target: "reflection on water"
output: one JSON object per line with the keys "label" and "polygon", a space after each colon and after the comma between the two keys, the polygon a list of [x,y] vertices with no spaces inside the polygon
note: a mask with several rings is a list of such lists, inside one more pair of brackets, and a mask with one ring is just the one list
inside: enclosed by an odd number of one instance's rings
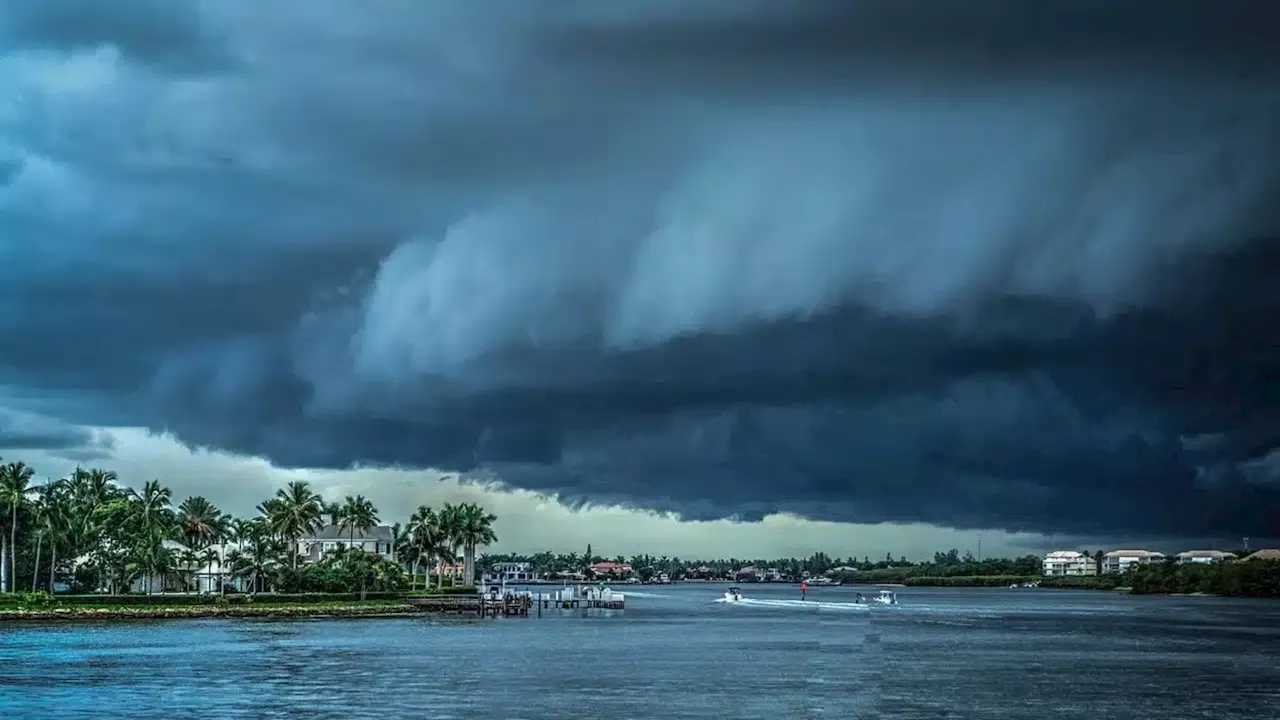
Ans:
{"label": "reflection on water", "polygon": [[851,588],[810,589],[809,604],[797,603],[795,588],[746,585],[745,595],[762,603],[716,603],[724,589],[713,585],[647,588],[631,596],[623,614],[548,613],[541,618],[482,621],[417,618],[296,621],[203,620],[0,627],[0,718],[134,717],[429,718],[778,718],[822,716],[836,718],[1280,718],[1280,604],[1203,598],[1137,598],[1101,593],[1037,590],[900,590],[900,606],[852,610],[834,604],[853,600]]}

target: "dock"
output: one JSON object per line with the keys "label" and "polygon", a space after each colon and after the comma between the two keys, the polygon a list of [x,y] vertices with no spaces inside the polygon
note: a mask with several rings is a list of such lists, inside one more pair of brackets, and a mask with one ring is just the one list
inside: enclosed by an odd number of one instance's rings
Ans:
{"label": "dock", "polygon": [[485,618],[508,617],[529,617],[532,613],[541,616],[543,611],[564,610],[625,610],[625,594],[613,591],[607,587],[575,586],[548,593],[507,590],[495,587],[483,588],[475,595],[433,595],[409,597],[406,602],[413,608],[427,612],[477,616]]}

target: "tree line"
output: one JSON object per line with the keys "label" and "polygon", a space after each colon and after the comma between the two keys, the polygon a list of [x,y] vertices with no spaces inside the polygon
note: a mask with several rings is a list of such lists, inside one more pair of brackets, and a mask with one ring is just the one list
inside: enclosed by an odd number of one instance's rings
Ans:
{"label": "tree line", "polygon": [[932,561],[914,562],[888,554],[881,560],[851,556],[842,558],[818,551],[805,558],[739,558],[691,559],[643,554],[607,556],[595,553],[589,544],[584,553],[488,554],[481,559],[481,569],[487,569],[500,562],[527,562],[540,576],[549,577],[570,573],[589,574],[590,565],[602,562],[611,562],[630,565],[635,576],[642,581],[649,581],[664,574],[670,579],[740,580],[743,568],[754,568],[761,572],[776,570],[781,580],[797,580],[804,577],[826,575],[835,580],[890,582],[916,576],[1000,576],[1041,574],[1042,558],[1034,554],[1013,558],[990,558],[979,560],[969,554],[961,555],[957,549],[936,553]]}
{"label": "tree line", "polygon": [[[343,548],[325,553],[321,562],[300,563],[299,541],[327,526],[336,526],[350,541],[380,525],[379,512],[371,501],[359,494],[328,502],[305,481],[293,481],[260,504],[254,517],[238,518],[222,511],[206,498],[195,494],[174,507],[172,491],[157,481],[146,482],[140,490],[122,486],[113,470],[78,468],[66,477],[36,483],[34,470],[20,461],[0,465],[0,592],[55,590],[62,584],[77,592],[124,593],[140,579],[149,592],[155,579],[180,583],[178,590],[190,590],[204,570],[208,587],[217,581],[214,568],[223,569],[243,587],[254,591],[305,592],[339,592],[399,590],[418,581],[418,570],[436,568],[436,587],[445,585],[445,568],[463,560],[463,579],[475,577],[477,549],[496,542],[495,516],[476,504],[421,506],[404,523],[391,526],[391,561],[373,553]],[[413,568],[413,575],[407,578],[401,567]],[[178,542],[183,549],[166,545],[166,541]]]}

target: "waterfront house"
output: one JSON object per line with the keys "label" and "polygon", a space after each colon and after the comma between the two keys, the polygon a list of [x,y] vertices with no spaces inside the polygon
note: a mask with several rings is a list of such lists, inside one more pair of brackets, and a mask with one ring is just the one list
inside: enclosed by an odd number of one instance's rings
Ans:
{"label": "waterfront house", "polygon": [[1047,553],[1042,563],[1044,576],[1092,576],[1098,574],[1098,566],[1094,559],[1088,555],[1079,551],[1060,550]]}
{"label": "waterfront house", "polygon": [[1124,573],[1136,565],[1155,563],[1165,560],[1166,556],[1162,553],[1156,551],[1140,550],[1129,550],[1116,550],[1105,553],[1102,560],[1101,573]]}
{"label": "waterfront house", "polygon": [[1192,550],[1183,552],[1176,554],[1176,562],[1179,564],[1210,564],[1233,561],[1238,557],[1233,553],[1214,550]]}
{"label": "waterfront house", "polygon": [[1243,561],[1263,560],[1280,561],[1280,549],[1260,549],[1243,558]]}
{"label": "waterfront house", "polygon": [[532,564],[527,562],[500,562],[494,564],[484,576],[484,583],[489,584],[500,584],[507,583],[514,584],[534,582],[538,582],[538,575],[533,569]]}
{"label": "waterfront house", "polygon": [[626,563],[601,562],[590,565],[588,569],[597,577],[622,578],[628,578],[632,573],[632,566]]}
{"label": "waterfront house", "polygon": [[394,560],[392,527],[385,525],[377,526],[367,531],[354,530],[336,525],[327,525],[318,531],[305,535],[298,540],[298,554],[308,563],[319,562],[329,553],[340,549],[353,548],[381,556],[386,559]]}

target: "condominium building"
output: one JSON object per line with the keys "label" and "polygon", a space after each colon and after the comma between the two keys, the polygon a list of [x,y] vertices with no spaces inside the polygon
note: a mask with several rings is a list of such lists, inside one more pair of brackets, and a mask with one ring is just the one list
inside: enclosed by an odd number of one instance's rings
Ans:
{"label": "condominium building", "polygon": [[1054,551],[1047,553],[1043,561],[1043,572],[1045,576],[1090,576],[1098,574],[1097,563],[1087,554],[1076,551]]}
{"label": "condominium building", "polygon": [[1237,560],[1237,556],[1233,553],[1214,550],[1193,550],[1179,553],[1176,556],[1176,562],[1180,564],[1212,564]]}
{"label": "condominium building", "polygon": [[1147,564],[1163,561],[1166,556],[1160,552],[1144,550],[1114,550],[1104,554],[1101,563],[1101,573],[1125,573],[1135,565]]}

